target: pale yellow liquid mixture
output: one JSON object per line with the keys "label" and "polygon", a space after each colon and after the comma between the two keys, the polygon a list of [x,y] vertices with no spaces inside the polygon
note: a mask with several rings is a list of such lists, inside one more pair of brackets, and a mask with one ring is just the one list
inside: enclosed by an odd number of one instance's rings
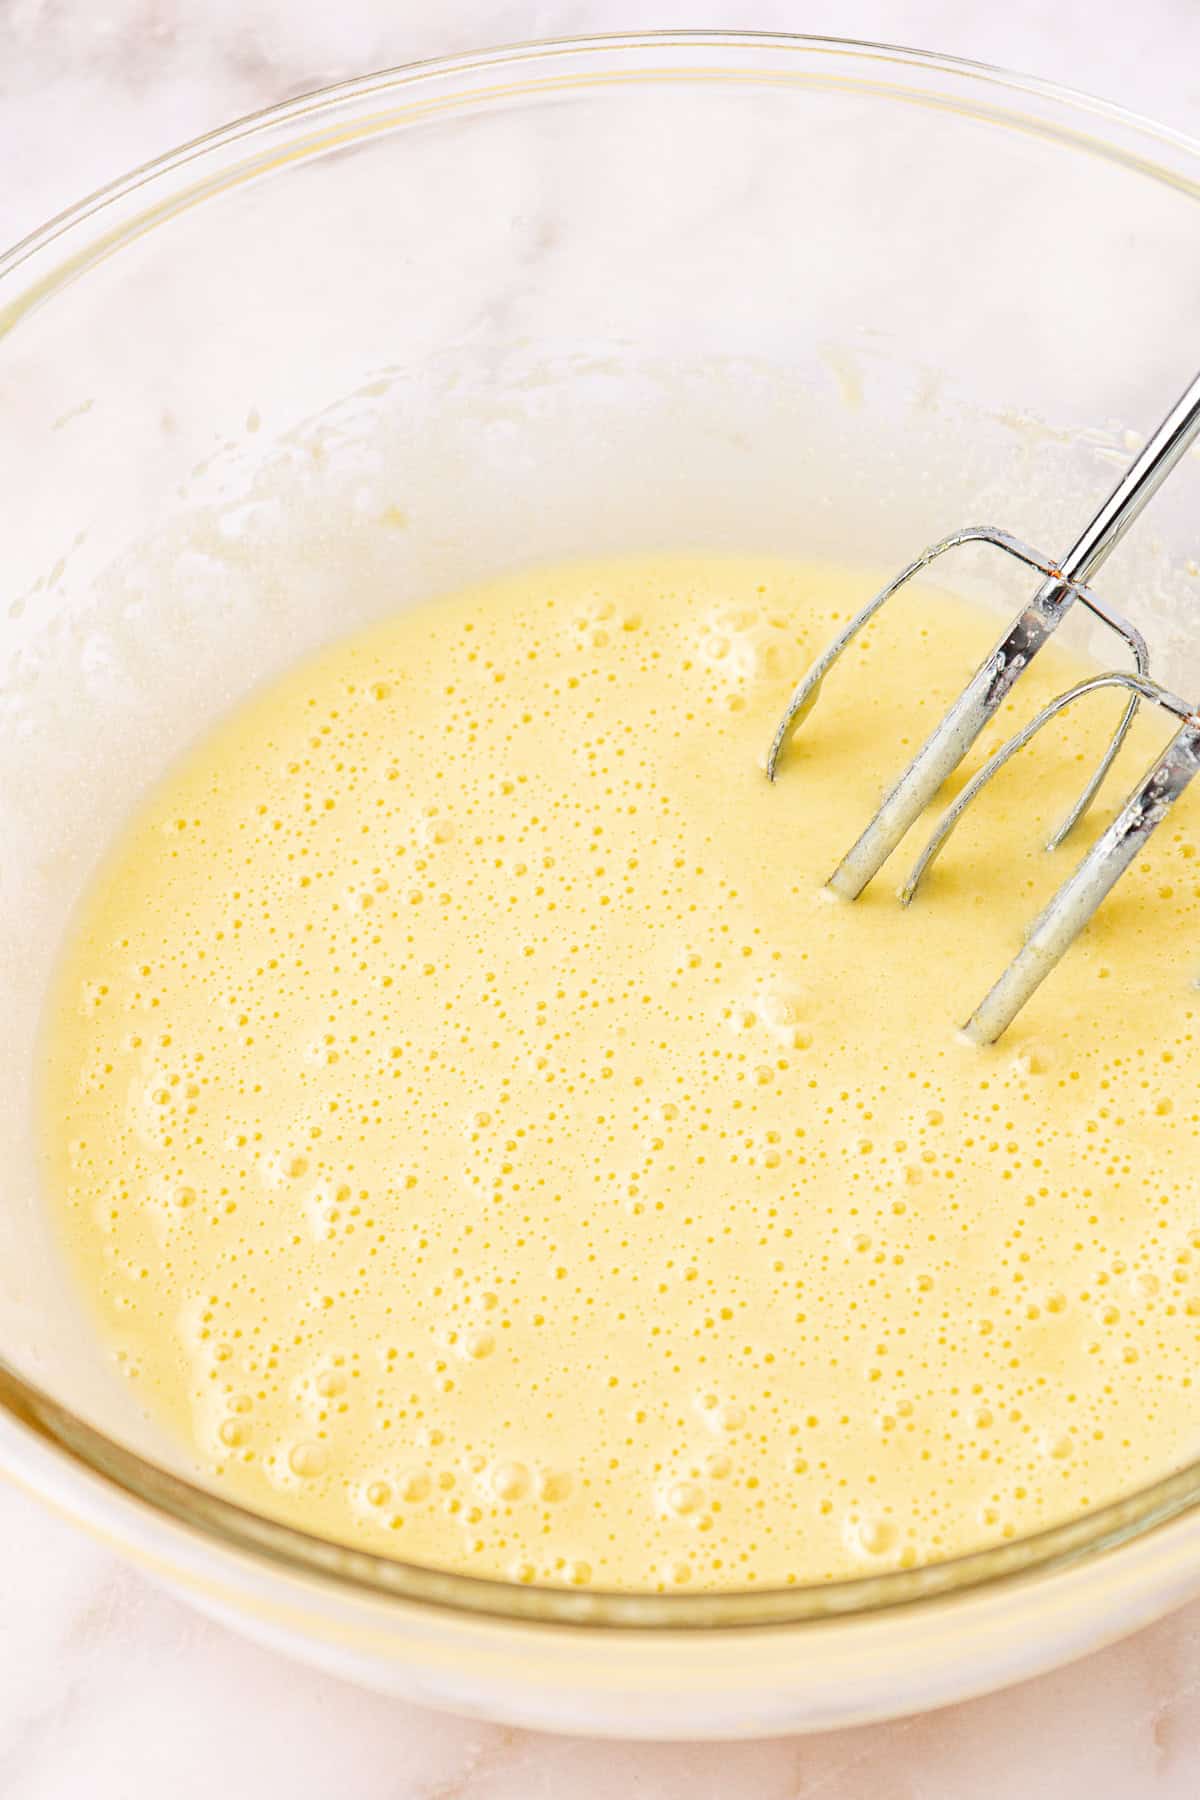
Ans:
{"label": "pale yellow liquid mixture", "polygon": [[[954,1035],[1090,834],[1050,857],[1039,846],[1080,786],[1113,717],[1103,702],[1017,761],[960,831],[910,913],[893,896],[920,836],[855,907],[826,901],[821,884],[904,758],[995,633],[994,620],[933,594],[898,603],[839,669],[770,788],[762,756],[794,678],[873,584],[869,576],[770,561],[670,558],[543,570],[419,608],[306,664],[241,708],[172,774],[128,830],[82,907],[47,1024],[47,1146],[69,1251],[118,1368],[223,1492],[309,1529],[409,1559],[521,1580],[651,1589],[799,1583],[941,1558],[1097,1507],[1199,1453],[1200,1222],[1194,964],[1200,956],[1200,814],[1186,802],[999,1047],[981,1053]],[[1004,731],[1074,672],[1053,647],[1020,686]],[[1109,794],[1124,792],[1163,731],[1147,721]],[[919,691],[903,627],[923,632]]]}

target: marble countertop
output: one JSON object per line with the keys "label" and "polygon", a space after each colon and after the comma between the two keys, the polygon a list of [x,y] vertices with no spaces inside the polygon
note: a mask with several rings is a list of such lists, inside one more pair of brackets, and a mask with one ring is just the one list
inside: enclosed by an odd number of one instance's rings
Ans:
{"label": "marble countertop", "polygon": [[[292,1665],[203,1620],[20,1494],[0,1486],[0,1795],[5,1800],[196,1800],[283,1792],[292,1800],[556,1800],[629,1795],[631,1800],[960,1800],[1185,1799],[1200,1791],[1200,1604],[1071,1668],[1005,1693],[912,1720],[822,1736],[727,1746],[595,1744],[466,1723],[377,1697]],[[86,0],[0,0],[0,243],[11,242],[83,193],[162,150],[240,113],[374,67],[531,36],[710,22],[713,11],[684,0],[356,0]],[[926,45],[1035,70],[1192,129],[1200,127],[1200,10],[1194,0],[1145,0],[1135,9],[1112,0],[1011,0],[1003,8],[943,0],[722,0],[720,24],[826,31]]]}

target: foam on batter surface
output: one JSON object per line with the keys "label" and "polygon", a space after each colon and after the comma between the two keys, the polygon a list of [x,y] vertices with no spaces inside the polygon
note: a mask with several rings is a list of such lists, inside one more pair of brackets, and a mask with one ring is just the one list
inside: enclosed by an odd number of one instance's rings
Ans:
{"label": "foam on batter surface", "polygon": [[[871,586],[870,576],[772,561],[666,558],[542,570],[430,604],[328,651],[243,705],[172,773],[130,826],[82,906],[47,1022],[46,1150],[70,1254],[118,1366],[221,1490],[306,1528],[409,1559],[512,1579],[652,1589],[786,1585],[941,1558],[1090,1509],[1196,1455],[1200,1250],[1194,1057],[1200,822],[1189,797],[1006,1039],[982,1053],[954,1036],[1090,833],[1050,857],[1039,848],[1099,752],[1113,709],[1102,704],[1016,763],[964,825],[908,914],[893,899],[919,836],[855,907],[825,902],[820,885],[896,770],[995,633],[992,619],[929,592],[899,601],[840,666],[771,789],[761,758],[794,678]],[[1016,691],[1022,717],[1075,672],[1055,647]],[[1146,723],[1110,794],[1123,793],[1159,732]],[[928,672],[916,693],[903,630],[921,631]]]}

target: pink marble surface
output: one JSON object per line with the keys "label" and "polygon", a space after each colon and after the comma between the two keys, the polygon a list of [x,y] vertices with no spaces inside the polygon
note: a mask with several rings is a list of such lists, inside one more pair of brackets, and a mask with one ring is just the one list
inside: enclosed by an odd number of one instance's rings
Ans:
{"label": "pink marble surface", "polygon": [[[1005,1693],[911,1720],[811,1738],[725,1746],[606,1744],[525,1734],[424,1713],[300,1669],[205,1622],[19,1494],[0,1487],[0,1795],[5,1800],[206,1800],[280,1793],[296,1800],[548,1800],[619,1796],[632,1800],[961,1800],[1083,1800],[1183,1800],[1200,1792],[1200,1605],[1071,1668]],[[82,193],[174,143],[257,106],[363,70],[420,56],[553,33],[692,23],[718,13],[722,23],[837,32],[925,44],[1053,74],[1183,125],[1200,125],[1200,7],[1195,0],[1144,0],[1136,9],[1107,0],[1012,0],[1000,8],[962,0],[726,0],[716,9],[685,0],[340,0],[337,6],[285,0],[0,0],[0,242],[9,242]]]}

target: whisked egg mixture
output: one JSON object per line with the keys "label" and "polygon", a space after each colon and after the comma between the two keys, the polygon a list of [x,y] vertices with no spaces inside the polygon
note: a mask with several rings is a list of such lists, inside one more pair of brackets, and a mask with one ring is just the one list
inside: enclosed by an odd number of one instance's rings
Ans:
{"label": "whisked egg mixture", "polygon": [[[46,1158],[70,1256],[116,1366],[222,1492],[311,1531],[414,1561],[518,1580],[653,1590],[795,1584],[945,1558],[1094,1508],[1197,1454],[1200,1269],[1194,973],[1179,947],[1200,945],[1200,818],[1191,795],[1003,1042],[982,1053],[954,1036],[1090,833],[1049,857],[1039,847],[1099,754],[1114,712],[1102,702],[1017,761],[967,820],[911,912],[894,902],[903,856],[855,907],[825,902],[822,881],[995,632],[993,620],[930,590],[903,596],[852,650],[770,787],[762,756],[794,679],[873,584],[863,573],[762,559],[674,557],[542,569],[428,604],[326,651],[249,700],[172,772],[122,836],[80,909],[46,1025]],[[1022,717],[1079,672],[1051,646],[1018,690]],[[1146,721],[1110,792],[1120,794],[1162,733]],[[898,646],[916,629],[929,664],[918,693]]]}

